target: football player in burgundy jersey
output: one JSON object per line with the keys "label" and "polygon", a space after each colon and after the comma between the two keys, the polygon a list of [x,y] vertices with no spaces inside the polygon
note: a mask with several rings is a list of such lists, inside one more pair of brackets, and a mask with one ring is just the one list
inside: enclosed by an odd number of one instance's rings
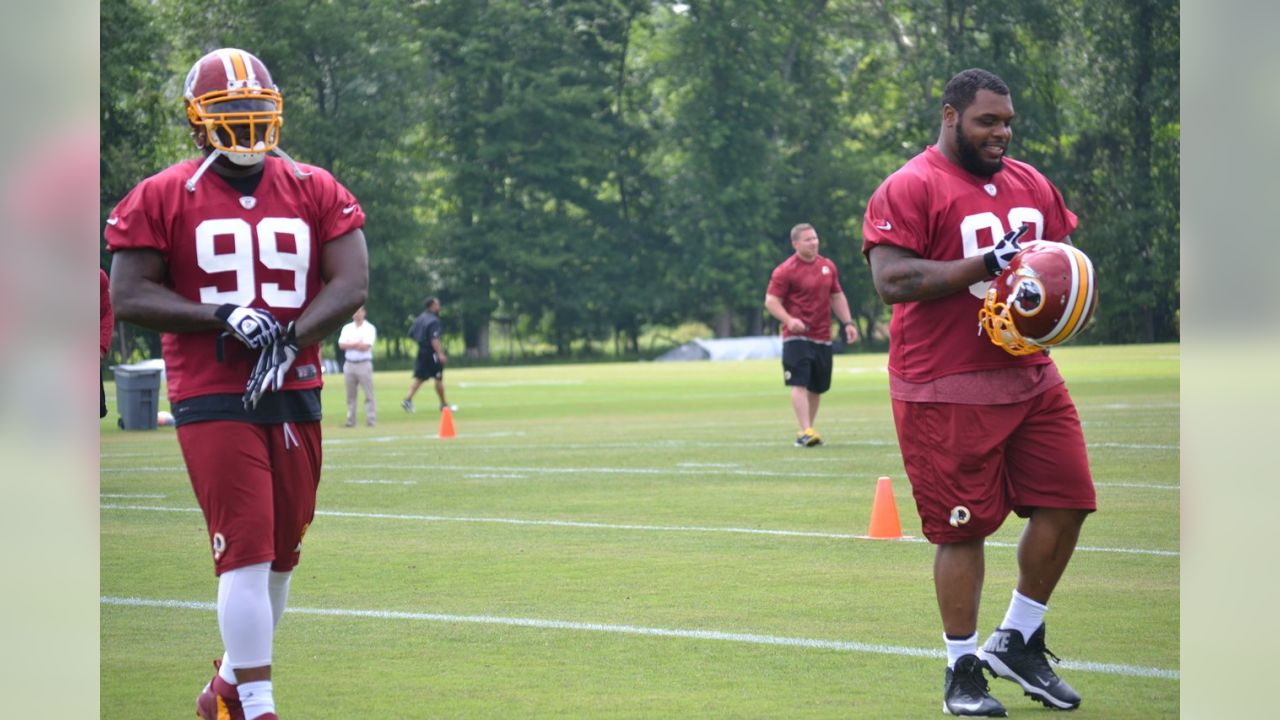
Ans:
{"label": "football player in burgundy jersey", "polygon": [[851,344],[858,339],[857,329],[852,323],[850,308],[839,282],[837,268],[832,261],[818,254],[820,239],[811,224],[803,223],[791,228],[790,237],[795,253],[772,271],[764,304],[769,313],[781,323],[783,340],[783,366],[784,384],[791,387],[792,407],[800,428],[794,444],[798,447],[816,447],[824,442],[814,427],[821,397],[830,387],[833,363],[830,320],[833,310],[840,321],[845,342]]}
{"label": "football player in burgundy jersey", "polygon": [[[1046,352],[1020,356],[1007,353],[979,332],[978,315],[988,283],[1008,266],[1023,239],[1067,242],[1078,221],[1054,186],[1034,168],[1007,156],[1014,114],[1009,89],[999,77],[974,68],[956,75],[945,85],[939,139],[887,178],[870,198],[863,221],[864,249],[878,294],[893,307],[889,356],[890,392],[901,452],[926,537],[936,545],[934,579],[948,656],[943,710],[954,715],[1005,716],[1005,708],[989,694],[982,667],[1018,684],[1033,699],[1060,710],[1078,707],[1081,697],[1048,667],[1043,618],[1051,595],[1068,564],[1086,517],[1097,505],[1079,418],[1059,372]],[[1005,618],[979,650],[977,624],[984,569],[984,539],[998,529],[1010,511],[1029,519],[1018,548],[1018,580]]]}
{"label": "football player in burgundy jersey", "polygon": [[206,54],[189,70],[184,95],[193,138],[204,157],[180,162],[141,182],[113,209],[104,232],[112,254],[111,297],[118,318],[161,331],[168,392],[191,485],[204,514],[218,588],[218,622],[225,649],[216,674],[197,699],[197,715],[206,718],[276,719],[271,683],[272,635],[285,609],[292,570],[298,562],[304,535],[314,516],[321,461],[319,341],[337,329],[367,299],[368,267],[363,211],[354,196],[323,169],[296,163],[278,147],[283,101],[264,63],[244,50],[225,48]]}

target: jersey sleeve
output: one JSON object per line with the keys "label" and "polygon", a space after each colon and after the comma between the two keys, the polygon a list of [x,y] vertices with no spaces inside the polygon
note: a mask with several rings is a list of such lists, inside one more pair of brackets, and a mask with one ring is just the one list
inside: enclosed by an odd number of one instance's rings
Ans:
{"label": "jersey sleeve", "polygon": [[1060,241],[1072,234],[1078,226],[1078,218],[1066,205],[1061,193],[1047,178],[1040,176],[1040,190],[1042,197],[1040,206],[1043,210],[1045,223],[1044,238]]}
{"label": "jersey sleeve", "polygon": [[133,249],[148,249],[155,250],[167,256],[169,251],[168,235],[163,228],[163,219],[155,215],[155,208],[162,207],[161,194],[154,181],[144,181],[132,189],[117,205],[108,217],[104,234],[107,242],[106,249],[110,252]]}
{"label": "jersey sleeve", "polygon": [[771,274],[769,283],[767,287],[766,294],[783,299],[787,297],[789,286],[789,277],[785,270],[787,264],[784,262],[776,267]]}
{"label": "jersey sleeve", "polygon": [[328,172],[320,168],[309,167],[314,183],[313,197],[316,203],[317,216],[317,226],[320,243],[326,243],[364,226],[366,216],[354,195]]}
{"label": "jersey sleeve", "polygon": [[865,211],[862,228],[864,240],[862,251],[864,256],[868,255],[871,248],[883,244],[898,246],[911,251],[923,257],[927,256],[930,239],[928,223],[929,190],[925,181],[916,174],[900,171],[888,177],[872,195]]}
{"label": "jersey sleeve", "polygon": [[839,280],[839,272],[837,267],[833,261],[827,261],[831,271],[831,283],[830,294],[833,295],[844,293]]}

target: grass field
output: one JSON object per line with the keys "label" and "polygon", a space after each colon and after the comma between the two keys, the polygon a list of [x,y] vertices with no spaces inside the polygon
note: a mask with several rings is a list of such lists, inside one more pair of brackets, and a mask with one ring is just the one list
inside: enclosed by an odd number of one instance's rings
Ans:
{"label": "grass field", "polygon": [[[276,641],[275,694],[283,718],[911,718],[939,716],[944,659],[931,579],[932,547],[923,541],[896,442],[881,355],[838,355],[834,381],[818,416],[826,447],[798,451],[778,362],[658,363],[466,369],[446,373],[459,437],[440,441],[431,388],[421,388],[417,415],[399,409],[409,373],[377,373],[378,426],[345,429],[341,377],[324,388],[325,466],[318,507]],[[1085,698],[1075,718],[1159,718],[1179,715],[1179,347],[1163,345],[1061,349],[1054,353],[1082,416],[1100,501],[1048,615],[1048,646],[1064,660],[1060,672]],[[204,529],[171,427],[143,433],[117,430],[114,408],[101,430],[101,718],[188,717],[221,649],[213,606],[217,593]],[[1015,542],[1024,523],[1012,516],[989,543],[980,627],[983,638],[1001,620],[1015,578]],[[879,475],[891,475],[906,541],[864,540]],[[1005,681],[992,681],[992,691],[1017,718],[1049,714]]]}

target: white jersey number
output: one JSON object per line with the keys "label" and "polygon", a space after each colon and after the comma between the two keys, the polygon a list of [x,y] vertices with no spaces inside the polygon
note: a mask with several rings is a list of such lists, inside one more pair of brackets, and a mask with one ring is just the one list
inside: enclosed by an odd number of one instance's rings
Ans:
{"label": "white jersey number", "polygon": [[[232,290],[220,290],[215,286],[200,287],[201,303],[249,306],[259,295],[259,288],[255,278],[254,240],[256,235],[259,261],[268,269],[292,271],[294,275],[293,290],[282,289],[279,283],[262,283],[260,296],[268,306],[282,308],[301,308],[307,296],[307,275],[311,260],[310,227],[299,218],[263,218],[254,229],[244,219],[232,218],[204,220],[195,230],[197,263],[207,274],[235,272],[236,284]],[[234,249],[228,253],[216,253],[214,239],[218,236],[232,236]],[[297,249],[292,252],[282,250],[277,237],[282,234],[293,235]]]}
{"label": "white jersey number", "polygon": [[[988,230],[993,242],[1003,237],[1007,232],[1006,227],[994,213],[984,212],[964,217],[960,229],[965,258],[983,254],[988,251],[992,245],[980,247],[978,243],[981,230]],[[1010,209],[1008,216],[1009,228],[1016,228],[1030,223],[1034,228],[1021,242],[1041,239],[1044,225],[1042,212],[1032,207],[1015,207]],[[984,298],[991,280],[985,280],[972,284],[969,288],[971,294],[980,299]]]}

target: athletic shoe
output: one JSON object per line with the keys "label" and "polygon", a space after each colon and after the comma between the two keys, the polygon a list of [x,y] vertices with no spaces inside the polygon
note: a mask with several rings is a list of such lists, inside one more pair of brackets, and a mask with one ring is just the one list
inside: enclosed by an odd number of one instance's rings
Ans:
{"label": "athletic shoe", "polygon": [[402,407],[406,412],[413,413],[415,412],[415,408],[413,402],[408,399],[404,399],[401,404]]}
{"label": "athletic shoe", "polygon": [[1021,686],[1027,696],[1051,708],[1071,710],[1078,707],[1081,702],[1081,696],[1051,670],[1046,654],[1056,662],[1060,662],[1059,658],[1045,647],[1045,626],[1043,622],[1025,643],[1021,633],[1015,630],[997,628],[978,652],[979,656],[995,675],[1017,683]]}
{"label": "athletic shoe", "polygon": [[814,447],[822,445],[823,441],[820,435],[813,428],[810,428],[798,434],[795,443],[795,447]]}
{"label": "athletic shoe", "polygon": [[987,680],[983,672],[983,666],[978,657],[972,654],[966,654],[956,660],[954,670],[950,667],[946,668],[944,679],[944,693],[943,712],[948,715],[966,716],[1007,717],[1007,711],[1001,703],[989,694]]}
{"label": "athletic shoe", "polygon": [[439,410],[443,411],[447,407],[451,412],[455,412],[459,410],[457,405],[448,405],[442,403]]}
{"label": "athletic shoe", "polygon": [[204,688],[197,699],[196,716],[202,720],[245,720],[245,718],[236,687],[223,680],[217,672],[220,668],[221,658],[214,660],[215,674],[211,680]]}

